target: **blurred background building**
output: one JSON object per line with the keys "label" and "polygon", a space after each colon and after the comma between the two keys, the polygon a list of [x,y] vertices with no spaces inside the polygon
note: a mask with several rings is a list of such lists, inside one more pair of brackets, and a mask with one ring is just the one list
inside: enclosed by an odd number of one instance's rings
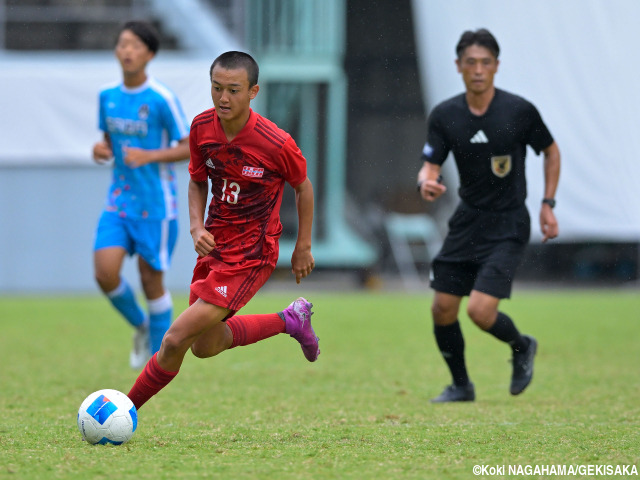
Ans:
{"label": "blurred background building", "polygon": [[[91,146],[100,136],[97,126],[97,94],[101,86],[119,79],[120,72],[112,51],[121,23],[132,18],[151,20],[162,33],[161,49],[149,70],[178,93],[189,119],[210,106],[208,71],[213,58],[228,49],[249,51],[259,61],[261,91],[253,106],[293,135],[307,158],[317,197],[314,254],[319,269],[337,275],[353,274],[363,284],[374,285],[377,278],[408,288],[425,284],[429,261],[446,231],[446,221],[456,203],[456,172],[452,161],[446,162],[445,178],[450,192],[433,206],[419,200],[414,186],[426,130],[426,113],[440,101],[464,89],[454,65],[454,47],[462,30],[486,27],[494,32],[503,50],[497,86],[525,96],[537,105],[562,149],[563,163],[557,210],[562,237],[547,245],[540,245],[537,220],[542,189],[542,160],[528,152],[529,206],[532,218],[532,242],[519,276],[520,280],[629,284],[638,281],[640,229],[640,162],[635,161],[638,141],[634,131],[638,96],[625,65],[625,49],[640,37],[630,20],[629,8],[640,14],[640,3],[575,0],[514,5],[505,0],[439,2],[423,0],[0,0],[0,136],[0,292],[94,291],[91,258],[93,232],[110,178],[109,168],[93,164],[90,155]],[[186,186],[188,178],[185,162],[178,170],[181,181],[181,235],[167,283],[170,288],[187,290],[194,261],[187,225]],[[290,188],[283,203],[282,276],[286,276],[297,223]]]}

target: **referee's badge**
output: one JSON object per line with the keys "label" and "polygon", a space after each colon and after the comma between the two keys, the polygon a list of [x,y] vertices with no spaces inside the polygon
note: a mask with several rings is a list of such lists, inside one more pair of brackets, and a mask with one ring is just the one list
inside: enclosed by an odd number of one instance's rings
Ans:
{"label": "referee's badge", "polygon": [[505,155],[501,156],[497,156],[491,157],[491,168],[493,173],[498,177],[502,178],[509,174],[512,168],[511,155]]}
{"label": "referee's badge", "polygon": [[423,155],[429,158],[431,158],[431,157],[433,153],[433,149],[429,143],[428,142],[424,144],[424,146],[422,152]]}

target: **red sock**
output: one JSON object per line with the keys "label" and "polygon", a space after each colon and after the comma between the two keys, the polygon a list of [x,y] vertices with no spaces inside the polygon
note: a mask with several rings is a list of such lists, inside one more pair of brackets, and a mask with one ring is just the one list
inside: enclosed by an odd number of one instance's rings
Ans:
{"label": "red sock", "polygon": [[285,321],[276,313],[272,314],[244,315],[230,317],[226,322],[230,328],[233,336],[233,340],[232,344],[229,348],[240,346],[248,345],[281,333],[285,333]]}
{"label": "red sock", "polygon": [[142,371],[128,394],[128,396],[138,410],[148,400],[170,382],[178,373],[178,371],[170,372],[163,369],[159,365],[156,358],[157,352],[151,358]]}

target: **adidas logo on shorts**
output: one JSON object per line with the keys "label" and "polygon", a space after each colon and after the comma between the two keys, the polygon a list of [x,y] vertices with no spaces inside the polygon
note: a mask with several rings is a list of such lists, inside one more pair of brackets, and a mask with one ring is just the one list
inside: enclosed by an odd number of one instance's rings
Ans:
{"label": "adidas logo on shorts", "polygon": [[227,296],[227,286],[218,286],[220,287],[216,287],[215,290],[216,291],[226,298]]}

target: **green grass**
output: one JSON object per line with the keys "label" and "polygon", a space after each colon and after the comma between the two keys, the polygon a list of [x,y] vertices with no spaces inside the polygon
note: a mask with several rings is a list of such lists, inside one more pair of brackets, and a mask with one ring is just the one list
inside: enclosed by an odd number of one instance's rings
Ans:
{"label": "green grass", "polygon": [[[428,403],[450,380],[434,343],[429,317],[430,297],[395,293],[317,293],[308,296],[314,303],[314,323],[323,349],[317,364],[306,363],[296,342],[285,335],[227,352],[214,359],[200,360],[188,354],[179,376],[139,411],[139,427],[131,442],[119,447],[90,446],[83,442],[76,426],[77,408],[87,394],[105,387],[127,392],[137,375],[127,367],[131,332],[102,298],[0,298],[0,478],[121,479],[191,478],[258,479],[398,479],[402,478],[473,479],[473,465],[638,465],[640,458],[640,295],[636,292],[610,290],[560,293],[517,291],[514,300],[503,305],[522,331],[536,335],[540,344],[533,384],[517,398],[508,394],[510,368],[508,348],[473,326],[465,315],[461,315],[470,374],[476,386],[477,401],[471,404],[433,405]],[[278,311],[294,297],[283,293],[259,294],[243,311],[247,313]],[[186,307],[186,298],[175,298],[176,312]]]}

